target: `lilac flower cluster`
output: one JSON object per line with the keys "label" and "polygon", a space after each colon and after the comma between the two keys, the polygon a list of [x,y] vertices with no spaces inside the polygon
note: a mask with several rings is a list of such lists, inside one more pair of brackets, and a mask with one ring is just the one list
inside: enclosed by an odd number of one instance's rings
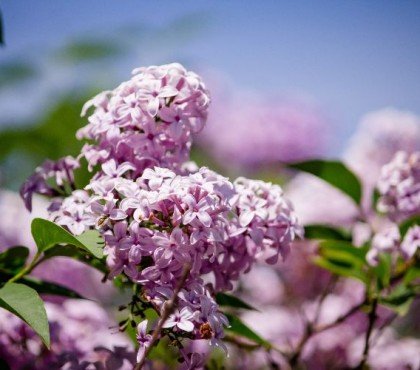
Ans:
{"label": "lilac flower cluster", "polygon": [[95,145],[87,144],[82,148],[82,153],[92,167],[114,158],[117,165],[129,161],[135,168],[134,177],[138,176],[147,167],[160,166],[173,169],[179,169],[180,165],[188,159],[192,141],[191,134],[201,131],[207,118],[207,112],[210,100],[209,94],[199,76],[192,72],[186,70],[180,64],[174,63],[168,65],[139,68],[133,71],[133,77],[113,90],[103,92],[85,104],[82,114],[86,113],[93,106],[94,110],[88,119],[90,123],[78,131],[78,139],[84,138],[95,141]]}
{"label": "lilac flower cluster", "polygon": [[366,258],[369,264],[373,266],[378,265],[380,253],[387,253],[392,255],[395,257],[400,255],[407,260],[413,257],[420,246],[420,226],[416,225],[410,227],[402,241],[401,236],[397,225],[391,223],[391,225],[375,235],[372,240],[371,248],[367,254]]}
{"label": "lilac flower cluster", "polygon": [[396,152],[403,150],[411,153],[420,150],[420,118],[411,112],[403,111],[392,108],[385,108],[376,111],[370,112],[363,116],[354,135],[351,139],[344,153],[344,160],[349,167],[357,174],[362,181],[364,186],[364,205],[366,209],[370,209],[371,203],[371,196],[381,172],[381,168],[392,159]]}
{"label": "lilac flower cluster", "polygon": [[[177,298],[177,306],[163,326],[166,332],[193,339],[207,339],[213,344],[222,346],[223,327],[229,324],[214,300],[214,293],[231,289],[241,275],[249,271],[257,260],[264,259],[269,263],[277,262],[278,256],[286,257],[292,241],[303,233],[290,203],[285,200],[281,188],[264,182],[239,178],[234,183],[207,168],[196,169],[187,163],[192,140],[190,135],[201,130],[206,120],[209,96],[199,77],[176,63],[158,67],[141,68],[134,71],[134,77],[110,92],[104,92],[87,103],[83,114],[93,105],[94,109],[87,126],[78,131],[78,137],[91,140],[83,148],[80,157],[85,157],[94,175],[84,190],[74,190],[70,196],[54,198],[49,208],[51,219],[77,236],[88,229],[97,228],[104,239],[110,279],[122,274],[140,287],[141,296],[162,314],[166,303],[171,300],[186,270],[188,274]],[[151,343],[151,336],[147,329],[147,321],[138,326],[139,360]],[[27,201],[39,188],[37,182],[31,179],[30,184],[23,187],[22,194]],[[51,197],[57,194],[40,192]]]}
{"label": "lilac flower cluster", "polygon": [[222,167],[234,170],[239,167],[248,172],[254,172],[281,163],[296,161],[312,158],[323,154],[327,141],[327,132],[328,122],[320,110],[304,102],[269,98],[255,94],[235,96],[230,100],[226,95],[226,88],[220,94],[214,94],[215,104],[207,126],[197,138],[198,144],[212,155]]}
{"label": "lilac flower cluster", "polygon": [[74,180],[74,170],[80,166],[78,160],[70,156],[67,156],[55,162],[50,160],[45,161],[43,164],[36,169],[35,173],[28,178],[21,188],[21,195],[25,203],[26,208],[30,211],[32,210],[32,196],[35,193],[50,197],[64,195],[73,190],[66,187],[73,186]]}
{"label": "lilac flower cluster", "polygon": [[[266,257],[268,262],[275,263],[280,253],[284,258],[288,252],[291,241],[302,232],[290,205],[283,197],[280,187],[258,181],[238,178],[233,185],[225,178],[206,168],[201,168],[198,172],[188,175],[178,175],[169,169],[157,168],[144,170],[143,175],[134,180],[121,177],[113,178],[107,175],[92,181],[87,187],[92,193],[89,202],[85,202],[83,207],[85,211],[80,220],[88,220],[84,227],[89,227],[93,222],[103,235],[105,242],[105,250],[111,278],[123,273],[133,281],[142,285],[147,298],[161,309],[172,293],[183,272],[184,265],[191,265],[190,274],[180,295],[179,310],[165,323],[176,331],[190,332],[197,339],[209,339],[216,344],[221,344],[219,340],[223,335],[223,325],[227,325],[227,320],[218,310],[209,290],[204,288],[204,276],[214,275],[211,291],[220,291],[234,288],[232,282],[238,279],[241,274],[247,272],[258,258]],[[55,216],[55,222],[75,231],[72,217]],[[81,204],[75,204],[73,198],[69,197],[63,203],[70,199],[70,207],[60,211],[70,214]],[[147,343],[141,339],[138,343]]]}
{"label": "lilac flower cluster", "polygon": [[[118,333],[113,334],[110,328],[113,324],[106,312],[95,303],[81,300],[68,300],[61,304],[46,303],[46,309],[50,324],[51,338],[51,351],[47,350],[37,335],[25,323],[15,316],[4,310],[0,310],[0,357],[8,366],[12,370],[34,369],[38,370],[51,369],[62,369],[73,370],[92,369],[127,370],[132,369],[135,357],[131,342],[123,335]],[[110,366],[105,367],[105,363]]]}
{"label": "lilac flower cluster", "polygon": [[381,175],[377,186],[381,196],[378,202],[378,210],[387,214],[392,219],[398,222],[416,214],[420,214],[420,152],[415,152],[411,154],[402,151],[396,153],[392,161],[382,168]]}

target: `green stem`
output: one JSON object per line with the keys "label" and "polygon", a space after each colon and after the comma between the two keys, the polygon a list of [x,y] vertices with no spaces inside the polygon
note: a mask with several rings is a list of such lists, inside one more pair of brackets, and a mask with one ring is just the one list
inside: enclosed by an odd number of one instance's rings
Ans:
{"label": "green stem", "polygon": [[28,274],[39,264],[40,260],[39,261],[40,253],[41,252],[37,252],[34,257],[30,264],[27,265],[14,276],[10,279],[9,278],[8,283],[12,283],[17,281],[24,277],[24,276]]}

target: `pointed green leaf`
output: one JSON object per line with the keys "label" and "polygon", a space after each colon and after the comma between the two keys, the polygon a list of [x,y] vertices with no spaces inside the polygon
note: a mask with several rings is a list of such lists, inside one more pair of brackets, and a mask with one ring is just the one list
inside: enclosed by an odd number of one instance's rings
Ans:
{"label": "pointed green leaf", "polygon": [[216,296],[216,301],[220,306],[224,306],[228,307],[245,309],[250,310],[256,310],[256,309],[247,303],[242,300],[241,299],[229,294],[225,293],[217,293]]}
{"label": "pointed green leaf", "polygon": [[21,246],[17,246],[8,249],[2,253],[0,253],[0,269],[11,271],[16,271],[20,269],[24,266],[26,261],[29,254],[29,248]]}
{"label": "pointed green leaf", "polygon": [[250,340],[256,343],[266,347],[270,347],[272,345],[264,339],[239,319],[238,317],[231,314],[225,314],[229,321],[229,327],[225,331],[233,334],[241,336]]}
{"label": "pointed green leaf", "polygon": [[103,258],[103,249],[99,242],[99,234],[93,230],[87,232],[77,237],[71,234],[63,228],[52,222],[41,218],[36,218],[32,221],[31,228],[32,234],[38,248],[38,252],[44,252],[57,244],[69,244],[88,251],[97,258]]}
{"label": "pointed green leaf", "polygon": [[305,226],[305,238],[308,239],[329,240],[327,239],[338,240],[351,241],[351,236],[346,232],[342,230],[328,226],[324,225],[319,225],[313,224],[315,225],[309,225]]}
{"label": "pointed green leaf", "polygon": [[312,174],[318,177],[340,190],[354,200],[356,204],[360,204],[362,193],[362,188],[359,180],[355,174],[351,171],[340,161],[326,160],[313,160],[309,161],[291,164],[289,167]]}
{"label": "pointed green leaf", "polygon": [[368,280],[368,276],[366,272],[367,266],[365,258],[368,247],[354,247],[351,243],[343,241],[336,241],[328,240],[320,243],[319,248],[319,256],[313,259],[315,264],[334,273],[342,276],[354,278],[366,283]]}
{"label": "pointed green leaf", "polygon": [[400,315],[403,316],[408,312],[411,305],[416,295],[415,291],[408,287],[403,285],[398,285],[388,296],[379,298],[379,303],[391,309]]}
{"label": "pointed green leaf", "polygon": [[420,280],[420,266],[416,265],[415,265],[411,267],[410,267],[406,273],[403,279],[404,284],[407,285],[408,285],[414,281]]}
{"label": "pointed green leaf", "polygon": [[[76,292],[70,289],[59,284],[54,283],[40,280],[39,279],[27,276],[20,279],[23,284],[35,290],[40,294],[45,294],[62,296],[70,298],[82,299],[83,297]],[[7,283],[14,275],[14,273],[6,271],[0,270],[0,282],[4,282]],[[0,287],[2,286],[0,283]]]}
{"label": "pointed green leaf", "polygon": [[26,277],[21,280],[24,284],[36,290],[39,294],[43,294],[54,295],[65,297],[77,299],[83,299],[83,297],[76,292],[62,285],[46,281],[42,281],[38,279],[30,277]]}
{"label": "pointed green leaf", "polygon": [[44,252],[44,260],[56,257],[68,257],[77,260],[90,266],[104,273],[108,271],[107,267],[103,260],[93,257],[90,253],[70,245],[55,245],[54,247],[50,248]]}
{"label": "pointed green leaf", "polygon": [[23,284],[9,283],[0,288],[0,307],[1,307],[13,313],[24,321],[40,336],[45,345],[49,348],[50,342],[49,326],[44,304],[37,292],[33,289]]}

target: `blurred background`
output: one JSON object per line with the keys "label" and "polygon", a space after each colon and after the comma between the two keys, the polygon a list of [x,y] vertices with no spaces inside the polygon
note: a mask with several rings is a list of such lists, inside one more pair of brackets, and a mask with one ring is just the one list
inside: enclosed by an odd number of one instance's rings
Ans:
{"label": "blurred background", "polygon": [[420,3],[404,1],[296,1],[287,3],[276,1],[129,1],[88,1],[76,0],[58,3],[53,0],[34,0],[30,2],[5,0],[0,2],[3,24],[4,45],[0,50],[0,179],[2,188],[16,189],[32,170],[47,157],[54,159],[66,154],[76,154],[81,145],[74,138],[74,132],[85,122],[80,116],[81,106],[87,99],[103,89],[110,89],[129,77],[132,69],[139,66],[177,61],[202,75],[212,93],[213,101],[208,125],[198,137],[194,157],[200,164],[210,164],[225,173],[276,173],[273,169],[280,163],[315,157],[339,157],[349,152],[348,144],[361,126],[386,125],[386,121],[399,121],[402,116],[416,135],[419,131],[420,95]]}
{"label": "blurred background", "polygon": [[[284,164],[311,158],[340,158],[362,179],[365,209],[369,210],[372,204],[370,197],[382,166],[399,150],[420,151],[420,2],[410,1],[282,1],[134,0],[71,1],[41,0],[0,0],[0,15],[3,44],[0,48],[0,215],[7,215],[0,225],[0,250],[13,245],[34,245],[30,237],[30,217],[15,191],[44,159],[78,154],[83,144],[75,139],[75,131],[87,122],[79,116],[84,102],[102,90],[110,90],[129,78],[132,69],[141,66],[178,62],[202,76],[213,96],[207,125],[197,137],[192,152],[192,159],[232,177],[245,175],[285,184],[285,190],[303,224],[323,223],[352,228],[359,212],[354,204],[341,193],[309,175],[296,175],[283,170]],[[290,263],[273,271],[259,267],[244,284],[245,297],[268,308],[268,316],[244,317],[245,322],[256,326],[267,339],[286,340],[300,337],[298,321],[303,303],[308,304],[329,286],[329,275],[310,264],[314,246],[303,243],[296,247]],[[98,288],[99,277],[84,267],[64,261],[58,264],[54,261],[39,276],[74,289],[84,296],[98,298],[106,308],[114,297],[107,285]],[[332,296],[332,311],[345,308],[359,292],[351,283],[338,287]],[[399,323],[399,332],[418,336],[418,302],[409,318]],[[348,344],[359,334],[351,322],[336,338],[344,338],[342,346],[354,352]],[[337,353],[334,341],[320,339],[320,347],[315,346],[314,354]],[[392,344],[394,351],[382,350],[378,358],[395,353],[397,359],[415,357]],[[46,217],[46,204],[39,199],[36,215]],[[259,293],[256,297],[246,295],[247,290]],[[413,353],[418,353],[419,343],[415,341]],[[259,290],[261,286],[271,287],[266,291]]]}

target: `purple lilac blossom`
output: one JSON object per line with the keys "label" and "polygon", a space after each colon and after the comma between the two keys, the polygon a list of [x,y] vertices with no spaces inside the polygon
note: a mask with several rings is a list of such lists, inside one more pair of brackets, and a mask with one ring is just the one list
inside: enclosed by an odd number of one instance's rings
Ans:
{"label": "purple lilac blossom", "polygon": [[420,227],[419,225],[415,225],[408,229],[408,230],[401,244],[401,251],[403,255],[404,258],[409,259],[413,257],[418,249],[420,248]]}
{"label": "purple lilac blossom", "polygon": [[401,151],[396,153],[391,162],[382,167],[380,179],[378,181],[377,186],[380,196],[378,203],[378,210],[387,214],[394,221],[399,222],[412,216],[420,214],[420,151],[410,154]]}
{"label": "purple lilac blossom", "polygon": [[271,99],[255,94],[236,96],[230,99],[223,94],[214,94],[214,108],[209,117],[209,123],[197,138],[198,144],[213,156],[221,166],[248,172],[252,172],[275,165],[312,158],[322,155],[326,147],[328,122],[319,109],[303,102],[278,99]]}
{"label": "purple lilac blossom", "polygon": [[390,254],[397,251],[399,247],[401,238],[398,226],[393,224],[373,236],[371,248],[367,254],[366,259],[370,265],[375,266],[379,263],[379,257],[381,253],[388,253]]}
{"label": "purple lilac blossom", "polygon": [[368,113],[361,120],[357,129],[345,151],[343,157],[346,164],[359,176],[363,183],[364,191],[364,204],[367,209],[370,209],[372,192],[380,175],[382,166],[389,162],[396,153],[401,150],[412,152],[420,150],[420,118],[412,113],[391,108],[385,108],[380,110]]}
{"label": "purple lilac blossom", "polygon": [[160,166],[179,170],[180,165],[188,159],[193,133],[201,131],[206,120],[208,107],[210,101],[209,94],[199,76],[192,72],[186,70],[180,64],[174,63],[166,65],[140,68],[133,71],[133,77],[113,90],[103,92],[85,104],[82,114],[86,114],[90,107],[94,108],[93,112],[88,118],[89,124],[78,131],[78,138],[94,140],[97,144],[91,145],[86,144],[82,151],[82,155],[86,158],[91,167],[114,159],[118,165],[128,161],[135,167],[135,175],[141,174],[144,169],[151,166]]}
{"label": "purple lilac blossom", "polygon": [[[171,330],[184,332],[194,339],[207,339],[211,344],[223,347],[223,328],[229,324],[213,299],[214,292],[232,289],[235,282],[259,260],[275,263],[280,255],[284,259],[289,251],[291,242],[303,233],[291,205],[285,198],[280,187],[259,181],[240,178],[233,183],[207,168],[196,168],[188,162],[193,133],[200,131],[206,122],[209,95],[201,79],[178,64],[136,69],[132,78],[112,91],[103,92],[85,104],[83,114],[94,106],[88,125],[78,131],[78,137],[90,140],[84,147],[80,156],[86,158],[91,172],[95,167],[95,173],[86,189],[74,191],[70,196],[54,198],[49,208],[51,219],[77,236],[94,227],[99,230],[105,241],[105,252],[111,278],[123,273],[134,282],[142,286],[142,296],[151,302],[156,309],[161,310],[167,300],[171,298],[185,267],[190,266],[189,274],[179,295],[177,311],[167,320]],[[141,356],[148,339],[145,325],[140,325],[138,331]],[[34,185],[21,191],[25,200],[30,199]],[[193,362],[200,362],[195,355]]]}
{"label": "purple lilac blossom", "polygon": [[[280,253],[284,257],[288,254],[290,242],[302,232],[290,205],[284,198],[280,187],[259,181],[240,178],[233,183],[204,167],[195,173],[183,176],[164,168],[146,169],[135,181],[124,178],[109,179],[108,175],[90,182],[89,189],[108,189],[108,192],[92,193],[90,205],[84,209],[89,219],[95,218],[95,223],[105,239],[105,250],[111,278],[123,272],[135,282],[142,284],[146,294],[158,308],[167,300],[181,277],[185,263],[191,265],[190,275],[182,292],[179,307],[181,321],[176,324],[175,316],[169,319],[167,325],[192,333],[198,338],[214,339],[215,344],[221,344],[219,340],[223,334],[223,325],[227,325],[227,320],[219,311],[211,296],[202,288],[204,275],[213,274],[213,290],[220,291],[234,288],[232,283],[243,273],[247,272],[258,258],[274,263]],[[149,265],[141,270],[137,267],[146,259]],[[119,210],[114,218],[107,210]],[[110,180],[113,186],[107,187]]]}
{"label": "purple lilac blossom", "polygon": [[[101,282],[102,276],[100,272],[78,261],[65,257],[55,257],[55,258],[44,262],[35,269],[32,274],[36,277],[48,281],[60,284],[77,292],[84,297],[94,299],[102,299],[106,300],[110,298],[114,291],[110,284],[105,284]],[[25,208],[18,194],[10,191],[0,190],[0,213],[9,215],[4,217],[0,225],[0,253],[11,247],[19,245],[29,247],[31,256],[36,252],[36,246],[31,235],[31,222],[34,217],[39,217],[48,218],[48,213],[46,210],[48,204],[40,197],[33,198],[33,209],[31,214]],[[47,298],[51,300],[52,296]]]}
{"label": "purple lilac blossom", "polygon": [[[386,328],[383,333],[379,333],[375,330],[372,334],[372,346],[369,352],[368,363],[370,368],[374,370],[395,370],[420,369],[420,340],[416,338],[399,338],[396,332],[391,328]],[[352,367],[357,365],[360,361],[360,354],[362,353],[365,339],[364,335],[360,335],[347,349],[347,355],[349,359],[348,365]]]}
{"label": "purple lilac blossom", "polygon": [[33,330],[18,318],[4,310],[0,310],[0,358],[8,364],[11,370],[22,370],[30,368],[35,370],[54,369],[86,369],[88,365],[93,369],[100,369],[93,366],[105,359],[108,364],[112,363],[116,366],[105,368],[111,370],[127,370],[132,368],[134,363],[134,353],[131,342],[124,335],[112,332],[111,326],[115,325],[109,318],[106,312],[95,303],[90,301],[76,300],[67,300],[59,305],[47,302],[46,309],[50,324],[51,338],[51,351],[47,350]]}
{"label": "purple lilac blossom", "polygon": [[32,195],[35,193],[50,197],[62,194],[67,192],[66,185],[72,187],[74,182],[74,176],[73,171],[80,166],[78,160],[70,156],[67,156],[55,162],[50,160],[45,161],[42,165],[38,167],[33,175],[28,178],[22,186],[21,191],[21,195],[25,203],[26,208],[30,211],[32,210]]}

